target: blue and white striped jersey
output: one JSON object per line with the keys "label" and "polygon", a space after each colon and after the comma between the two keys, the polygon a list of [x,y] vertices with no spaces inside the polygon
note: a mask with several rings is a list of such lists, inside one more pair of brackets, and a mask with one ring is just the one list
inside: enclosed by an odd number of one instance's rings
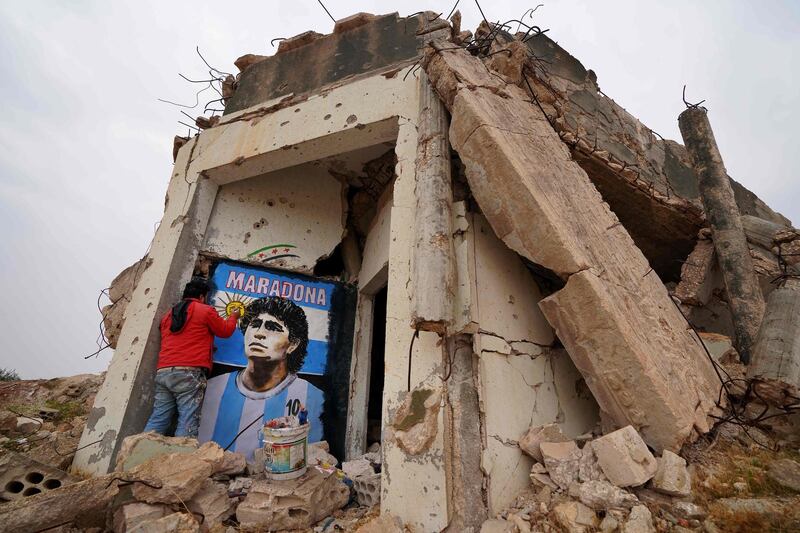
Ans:
{"label": "blue and white striped jersey", "polygon": [[254,452],[259,446],[258,432],[267,420],[289,415],[297,415],[301,405],[306,407],[311,428],[309,436],[309,443],[322,440],[323,434],[321,417],[324,399],[322,390],[293,374],[289,374],[279,385],[265,392],[256,392],[248,390],[241,382],[242,370],[217,376],[209,380],[202,409],[198,439],[200,443],[214,441],[224,448],[229,445],[239,432],[249,425],[261,414],[262,420],[255,423],[238,437],[229,450],[244,454],[249,461],[253,460]]}

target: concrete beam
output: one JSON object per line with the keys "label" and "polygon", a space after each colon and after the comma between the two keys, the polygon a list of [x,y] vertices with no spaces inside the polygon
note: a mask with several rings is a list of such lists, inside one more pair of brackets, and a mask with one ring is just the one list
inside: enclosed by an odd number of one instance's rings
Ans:
{"label": "concrete beam", "polygon": [[[464,162],[470,189],[496,234],[515,252],[563,277],[568,286],[541,301],[540,308],[559,336],[604,412],[611,414],[618,425],[634,425],[653,449],[678,449],[693,433],[709,430],[709,413],[715,413],[719,383],[698,339],[694,338],[664,287],[617,218],[611,212],[583,170],[574,161],[542,111],[530,101],[528,93],[493,76],[479,59],[445,44],[435,43],[426,53],[424,67],[437,92],[451,111],[450,141]],[[640,376],[647,376],[652,386],[644,399],[641,394]],[[599,323],[592,317],[612,312]]]}

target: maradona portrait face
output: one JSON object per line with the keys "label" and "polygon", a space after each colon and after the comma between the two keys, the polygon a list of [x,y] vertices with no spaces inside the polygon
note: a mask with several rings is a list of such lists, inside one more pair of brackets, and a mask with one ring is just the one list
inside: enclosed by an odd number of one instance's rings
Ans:
{"label": "maradona portrait face", "polygon": [[290,332],[284,321],[267,312],[263,312],[251,319],[244,332],[244,354],[249,359],[257,359],[276,362],[284,359],[298,347],[299,341],[289,341]]}

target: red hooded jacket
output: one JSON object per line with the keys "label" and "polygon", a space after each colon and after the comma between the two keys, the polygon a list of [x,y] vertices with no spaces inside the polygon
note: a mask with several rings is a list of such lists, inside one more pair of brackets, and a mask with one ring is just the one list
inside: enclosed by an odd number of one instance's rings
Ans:
{"label": "red hooded jacket", "polygon": [[237,320],[232,316],[226,320],[219,316],[214,307],[205,304],[195,299],[189,299],[191,302],[187,311],[187,318],[183,327],[177,332],[172,332],[170,328],[172,321],[172,312],[167,312],[160,322],[161,344],[157,368],[163,368],[177,366],[202,367],[210,370],[212,366],[213,337],[229,338],[235,331]]}

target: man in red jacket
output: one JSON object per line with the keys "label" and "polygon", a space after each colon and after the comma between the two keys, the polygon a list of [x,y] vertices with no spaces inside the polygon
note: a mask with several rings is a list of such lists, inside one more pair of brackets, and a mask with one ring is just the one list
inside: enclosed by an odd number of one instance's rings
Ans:
{"label": "man in red jacket", "polygon": [[226,320],[220,317],[213,307],[204,303],[210,287],[203,278],[193,278],[185,287],[182,301],[176,304],[163,318],[160,323],[161,345],[155,381],[155,397],[153,410],[144,430],[165,434],[172,425],[176,409],[178,418],[174,436],[197,437],[201,410],[206,387],[206,377],[212,366],[213,337],[229,338],[235,331],[239,314],[238,309]]}

